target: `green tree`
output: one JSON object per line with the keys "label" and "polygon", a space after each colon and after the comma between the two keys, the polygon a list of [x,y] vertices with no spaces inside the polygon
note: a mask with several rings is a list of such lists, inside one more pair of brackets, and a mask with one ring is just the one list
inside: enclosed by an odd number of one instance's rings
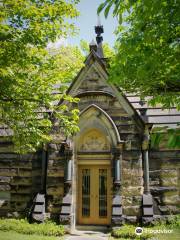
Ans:
{"label": "green tree", "polygon": [[[35,151],[42,143],[50,141],[49,133],[52,127],[54,118],[58,118],[61,128],[66,129],[66,134],[70,134],[77,130],[77,122],[78,118],[76,110],[69,110],[66,105],[60,106],[52,102],[62,99],[69,101],[77,101],[64,94],[64,82],[71,78],[78,69],[78,66],[73,62],[77,56],[75,48],[71,53],[68,48],[68,53],[64,54],[65,49],[63,47],[58,54],[50,54],[46,47],[49,42],[54,42],[57,38],[61,38],[74,33],[75,29],[73,25],[68,23],[68,18],[73,18],[79,15],[75,7],[76,7],[77,0],[72,1],[64,0],[0,0],[0,20],[1,24],[0,35],[0,121],[3,126],[11,129],[13,134],[12,138],[16,146],[16,150],[20,152]],[[59,90],[61,94],[52,94],[54,86],[58,81],[60,84]],[[65,115],[65,111],[69,113]]]}
{"label": "green tree", "polygon": [[[179,41],[180,31],[180,16],[179,12],[180,8],[180,2],[175,0],[163,0],[159,1],[155,0],[106,0],[98,7],[98,13],[104,10],[105,17],[107,17],[111,8],[113,8],[113,15],[118,17],[119,21],[119,25],[116,32],[117,37],[115,57],[112,59],[110,73],[110,80],[121,87],[124,91],[136,93],[143,99],[147,96],[152,96],[148,103],[152,105],[160,104],[164,108],[169,108],[175,106],[180,110],[180,63],[179,59],[180,53]],[[152,136],[152,146],[157,147],[163,139],[165,135],[168,136],[166,140],[168,147],[179,148],[180,146],[180,129],[169,129],[165,127],[165,128],[154,129]]]}
{"label": "green tree", "polygon": [[179,12],[180,8],[180,2],[175,0],[163,0],[159,1],[155,0],[107,0],[98,7],[98,13],[104,10],[105,17],[107,17],[111,8],[113,8],[113,15],[118,17],[119,21],[119,25],[116,32],[117,37],[116,50],[116,54],[112,62],[110,72],[110,77],[111,81],[119,85],[123,89],[128,92],[135,92],[140,95],[142,99],[147,95],[152,97],[149,103],[153,105],[161,103],[162,107],[168,108],[174,106],[180,109],[180,58],[179,60],[180,52],[179,44],[180,28],[179,24],[180,20],[180,16]]}

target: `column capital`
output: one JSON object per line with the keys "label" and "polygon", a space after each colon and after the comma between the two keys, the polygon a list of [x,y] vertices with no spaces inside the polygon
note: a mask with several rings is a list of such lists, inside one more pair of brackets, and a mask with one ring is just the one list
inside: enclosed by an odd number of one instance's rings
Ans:
{"label": "column capital", "polygon": [[120,141],[120,143],[119,141],[114,149],[114,153],[117,155],[120,155],[122,152],[124,144],[124,141]]}
{"label": "column capital", "polygon": [[149,149],[150,137],[150,130],[152,126],[153,125],[149,125],[149,124],[145,126],[143,137],[142,144],[142,150],[148,150]]}

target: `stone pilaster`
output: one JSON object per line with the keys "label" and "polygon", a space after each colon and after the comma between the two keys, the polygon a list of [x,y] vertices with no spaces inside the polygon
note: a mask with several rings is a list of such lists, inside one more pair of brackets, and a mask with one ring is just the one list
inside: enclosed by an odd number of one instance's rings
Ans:
{"label": "stone pilaster", "polygon": [[148,223],[152,221],[154,213],[153,212],[153,199],[151,194],[150,192],[149,169],[149,142],[150,138],[149,131],[149,126],[146,126],[145,128],[142,145],[142,153],[144,168],[144,191],[142,203],[143,205],[142,210],[143,208],[143,215],[142,219],[144,223]]}
{"label": "stone pilaster", "polygon": [[60,216],[60,222],[65,224],[70,225],[71,224],[72,200],[72,160],[73,152],[67,144],[65,151],[64,150],[65,158],[65,167],[64,172],[65,170],[64,187],[64,192],[65,194],[62,201]]}
{"label": "stone pilaster", "polygon": [[112,225],[118,225],[122,224],[123,220],[122,215],[122,205],[121,188],[121,168],[122,156],[123,142],[119,142],[117,146],[114,153],[114,176],[113,191],[114,189],[112,204]]}

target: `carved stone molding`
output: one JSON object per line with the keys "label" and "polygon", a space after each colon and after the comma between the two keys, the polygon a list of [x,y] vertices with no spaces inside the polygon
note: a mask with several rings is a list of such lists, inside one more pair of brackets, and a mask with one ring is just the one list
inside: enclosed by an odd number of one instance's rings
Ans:
{"label": "carved stone molding", "polygon": [[102,151],[109,150],[109,145],[105,137],[98,132],[99,131],[93,130],[92,130],[84,136],[80,145],[80,151]]}

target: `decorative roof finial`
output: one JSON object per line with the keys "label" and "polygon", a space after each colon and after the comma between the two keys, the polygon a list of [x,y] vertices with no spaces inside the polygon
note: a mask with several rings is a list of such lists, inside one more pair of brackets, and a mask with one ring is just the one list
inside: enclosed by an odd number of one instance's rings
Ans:
{"label": "decorative roof finial", "polygon": [[97,34],[96,38],[97,46],[97,53],[100,58],[103,58],[104,56],[102,46],[103,36],[102,38],[101,34],[104,33],[103,25],[101,25],[100,19],[99,15],[98,17],[97,26],[95,26],[95,33]]}
{"label": "decorative roof finial", "polygon": [[90,51],[94,50],[96,53],[97,49],[97,45],[95,41],[94,40],[93,38],[91,42],[89,45]]}
{"label": "decorative roof finial", "polygon": [[97,26],[101,26],[101,22],[99,14],[97,17]]}

